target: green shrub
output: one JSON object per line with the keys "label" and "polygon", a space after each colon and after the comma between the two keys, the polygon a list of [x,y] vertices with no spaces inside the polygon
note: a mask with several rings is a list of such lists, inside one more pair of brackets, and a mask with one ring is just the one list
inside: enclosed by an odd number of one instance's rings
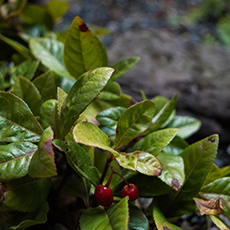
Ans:
{"label": "green shrub", "polygon": [[[39,224],[61,224],[71,229],[91,230],[96,229],[149,229],[150,224],[160,229],[181,229],[171,222],[186,214],[198,211],[210,218],[218,227],[228,229],[219,217],[224,214],[229,220],[230,178],[230,166],[221,169],[213,164],[217,153],[218,143],[218,135],[214,134],[189,146],[185,139],[195,133],[200,127],[200,121],[191,117],[178,116],[175,109],[177,94],[171,100],[160,96],[148,100],[142,90],[143,101],[136,102],[128,95],[124,94],[116,80],[130,69],[138,62],[139,58],[133,57],[121,60],[109,67],[106,50],[101,42],[91,31],[80,17],[75,18],[66,34],[52,31],[55,20],[60,18],[64,12],[51,11],[55,7],[60,8],[64,7],[65,2],[51,1],[47,7],[21,4],[25,1],[14,1],[19,4],[2,19],[1,28],[12,21],[17,22],[15,26],[7,29],[17,31],[18,40],[11,39],[1,30],[0,39],[15,50],[10,62],[1,55],[0,78],[0,203],[0,225],[2,230],[26,229]],[[151,204],[145,209],[141,209],[137,201],[128,201],[128,197],[122,197],[122,188],[126,186],[125,196],[131,191],[130,199],[134,200],[137,196],[151,199]],[[99,188],[94,197],[95,187]],[[1,11],[6,6],[2,5]]]}

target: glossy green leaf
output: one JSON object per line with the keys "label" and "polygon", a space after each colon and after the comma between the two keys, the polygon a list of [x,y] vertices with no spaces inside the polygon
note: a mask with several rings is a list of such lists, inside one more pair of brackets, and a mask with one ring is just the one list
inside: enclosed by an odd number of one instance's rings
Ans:
{"label": "glossy green leaf", "polygon": [[41,124],[42,124],[44,128],[48,128],[50,125],[54,132],[54,136],[58,135],[59,115],[58,117],[58,101],[53,99],[51,99],[46,101],[42,104],[42,105],[40,109],[40,118]]}
{"label": "glossy green leaf", "polygon": [[31,59],[32,57],[32,55],[29,49],[24,46],[20,43],[14,40],[12,40],[6,37],[1,34],[0,35],[0,39],[6,43],[13,48],[20,54],[25,58],[27,59]]}
{"label": "glossy green leaf", "polygon": [[115,139],[114,143],[115,149],[116,149],[128,143],[140,135],[147,129],[151,122],[155,109],[155,103],[147,100],[142,102],[141,102],[134,105],[127,109],[122,115],[118,121],[117,126]]}
{"label": "glossy green leaf", "polygon": [[128,223],[129,230],[149,230],[149,223],[147,218],[143,212],[136,206],[129,204],[129,225]]}
{"label": "glossy green leaf", "polygon": [[54,21],[57,21],[61,19],[67,11],[69,7],[69,3],[64,1],[54,0],[48,2],[46,7],[47,7],[48,12],[52,15]]}
{"label": "glossy green leaf", "polygon": [[3,181],[8,181],[20,178],[24,176],[28,173],[28,168],[32,157],[34,153],[37,150],[37,146],[31,143],[27,142],[17,142],[6,145],[0,145],[0,181],[5,182]]}
{"label": "glossy green leaf", "polygon": [[[185,175],[185,179],[184,183],[178,191],[171,191],[167,197],[162,197],[159,201],[160,207],[164,212],[167,217],[174,217],[193,212],[195,207],[194,208],[195,203],[191,203],[191,198],[196,197],[202,187],[204,181],[212,165],[217,153],[218,142],[219,140],[218,135],[212,135],[208,137],[189,146],[183,151],[181,155],[184,161]],[[183,210],[179,208],[183,206]]]}
{"label": "glossy green leaf", "polygon": [[81,18],[77,16],[73,21],[69,30],[66,36],[65,46],[64,51],[64,59],[65,65],[70,74],[76,78],[77,78],[81,75],[87,71],[95,69],[95,68],[108,66],[108,60],[107,56],[106,51],[102,43],[98,40],[96,36],[91,33],[87,26]]}
{"label": "glossy green leaf", "polygon": [[68,72],[63,65],[63,60],[62,58],[64,46],[63,43],[57,41],[57,40],[46,38],[31,38],[29,42],[29,46],[33,55],[39,60],[40,60],[43,65],[49,69],[53,71],[60,76],[74,81],[75,80]]}
{"label": "glossy green leaf", "polygon": [[157,229],[162,230],[182,230],[182,229],[171,223],[167,221],[167,220],[161,212],[157,207],[154,207],[153,212],[153,216],[155,223],[157,227]]}
{"label": "glossy green leaf", "polygon": [[161,152],[157,157],[158,161],[159,160],[162,167],[162,172],[160,176],[159,177],[161,180],[170,186],[174,189],[178,191],[184,182],[185,178],[184,167],[183,157]]}
{"label": "glossy green leaf", "polygon": [[73,132],[73,136],[75,141],[82,144],[100,148],[106,150],[110,152],[115,156],[118,156],[119,154],[117,151],[113,150],[110,146],[110,142],[108,136],[103,132],[95,125],[91,123],[85,122],[81,122],[83,123],[79,123],[74,127]]}
{"label": "glossy green leaf", "polygon": [[21,75],[26,78],[30,80],[34,77],[34,75],[39,63],[40,62],[36,60],[32,60],[30,59],[28,60],[27,60],[18,65],[14,70],[11,77],[13,81],[15,80],[17,76]]}
{"label": "glossy green leaf", "polygon": [[129,217],[128,208],[128,201],[127,197],[123,198],[120,202],[105,209],[100,206],[95,208],[90,208],[86,209],[81,216],[80,220],[80,224],[81,230],[89,230],[87,229],[96,230],[100,230],[104,229],[109,230],[128,230],[128,221]]}
{"label": "glossy green leaf", "polygon": [[121,94],[121,89],[119,84],[115,82],[111,81],[110,80],[103,90],[98,96],[98,98],[105,100],[114,100],[120,98]]}
{"label": "glossy green leaf", "polygon": [[36,78],[33,82],[35,86],[36,86],[39,91],[41,95],[41,97],[44,103],[47,100],[52,99],[56,99],[57,97],[57,93],[55,79],[52,72],[50,71],[49,71]]}
{"label": "glossy green leaf", "polygon": [[134,155],[137,159],[137,163],[136,170],[141,173],[150,176],[158,176],[161,174],[162,168],[160,163],[155,156],[152,155],[146,152],[140,151],[136,151],[130,154]]}
{"label": "glossy green leaf", "polygon": [[6,119],[0,116],[0,140],[3,141],[8,142],[23,141],[38,142],[40,138],[40,135],[36,135],[32,132],[18,125],[14,125],[14,123],[9,121]]}
{"label": "glossy green leaf", "polygon": [[199,120],[192,117],[184,116],[175,116],[174,118],[167,127],[178,128],[179,130],[180,131],[176,134],[181,137],[185,139],[189,137],[193,134],[198,131],[201,125],[201,123]]}
{"label": "glossy green leaf", "polygon": [[119,61],[112,66],[115,70],[115,71],[111,79],[114,80],[118,78],[127,72],[134,66],[136,65],[136,63],[141,59],[138,57],[133,57],[129,58],[123,59]]}
{"label": "glossy green leaf", "polygon": [[178,129],[168,128],[170,129],[165,129],[153,132],[149,134],[136,143],[133,148],[132,151],[140,150],[146,152],[147,152],[155,156],[156,156],[164,149],[166,145],[168,145],[173,138],[174,138],[178,131]]}
{"label": "glossy green leaf", "polygon": [[49,126],[43,133],[40,140],[38,144],[38,149],[33,156],[29,167],[29,175],[32,177],[38,177],[42,178],[51,177],[57,175],[57,171],[56,167],[54,154],[55,154],[52,148],[53,132],[52,130]]}
{"label": "glossy green leaf", "polygon": [[62,106],[60,122],[60,133],[63,137],[69,132],[71,127],[78,118],[79,116],[92,101],[100,92],[104,88],[107,83],[113,72],[113,69],[109,68],[99,68],[92,71],[90,71],[82,75],[75,83],[71,89],[65,101]]}
{"label": "glossy green leaf", "polygon": [[146,134],[147,134],[160,128],[170,117],[170,116],[173,112],[175,108],[177,97],[177,95],[175,95],[171,100],[167,102],[161,110],[153,117],[152,122],[152,123],[148,129],[145,133]]}
{"label": "glossy green leaf", "polygon": [[33,83],[28,79],[22,76],[18,76],[16,79],[14,84],[11,89],[11,92],[22,99],[27,103],[34,115],[38,116],[40,112],[40,108],[42,101],[40,93]]}
{"label": "glossy green leaf", "polygon": [[120,107],[114,107],[116,108],[112,108],[104,110],[99,113],[96,118],[98,122],[99,122],[101,127],[105,126],[115,131],[116,129],[117,122],[122,114],[125,112],[126,108]]}
{"label": "glossy green leaf", "polygon": [[131,170],[136,171],[137,167],[137,157],[135,155],[123,153],[120,153],[118,157],[116,157],[117,162],[124,168]]}
{"label": "glossy green leaf", "polygon": [[20,15],[21,18],[28,24],[44,24],[47,28],[51,30],[53,26],[53,20],[51,16],[45,9],[45,8],[40,5],[36,4],[27,4],[24,8]]}
{"label": "glossy green leaf", "polygon": [[[187,147],[182,153],[181,155],[184,161],[185,167],[185,181],[181,190],[180,191],[180,196],[193,197],[195,197],[198,193],[211,167],[213,163],[217,153],[218,144],[219,140],[218,135],[212,135]],[[196,179],[199,178],[199,180]]]}
{"label": "glossy green leaf", "polygon": [[67,160],[69,164],[77,173],[85,178],[90,181],[90,183],[96,186],[100,183],[100,179],[98,170],[93,165],[92,160],[89,156],[85,149],[80,146],[80,145],[76,143],[71,141],[66,144],[63,141],[55,139],[53,142],[58,149],[65,152]]}
{"label": "glossy green leaf", "polygon": [[33,179],[27,176],[22,178],[8,182],[6,185],[5,199],[3,203],[14,210],[16,210],[22,212],[33,212],[39,209],[44,203],[48,195],[51,185],[51,183],[49,179]]}
{"label": "glossy green leaf", "polygon": [[210,194],[221,195],[225,195],[230,197],[230,177],[224,177],[219,179],[218,179],[206,185],[201,189],[201,193],[204,194]]}
{"label": "glossy green leaf", "polygon": [[216,226],[220,229],[227,230],[229,230],[229,228],[218,218],[216,216],[210,215],[211,220],[213,221]]}
{"label": "glossy green leaf", "polygon": [[[35,118],[28,106],[23,100],[8,92],[0,92],[0,109],[1,107],[0,114],[1,121],[0,124],[0,130],[3,128],[2,132],[5,131],[11,127],[15,128],[19,127],[17,131],[22,130],[24,130],[24,135],[28,137],[28,133],[34,133],[30,135],[38,135],[38,136],[42,134],[42,129],[40,125]],[[14,133],[14,131],[8,130],[7,134],[9,135],[9,133]],[[3,139],[0,140],[4,141]],[[10,138],[13,139],[13,137]]]}
{"label": "glossy green leaf", "polygon": [[157,96],[155,97],[152,99],[150,99],[156,103],[156,109],[155,114],[159,113],[163,108],[169,101],[170,100],[165,97],[161,96]]}

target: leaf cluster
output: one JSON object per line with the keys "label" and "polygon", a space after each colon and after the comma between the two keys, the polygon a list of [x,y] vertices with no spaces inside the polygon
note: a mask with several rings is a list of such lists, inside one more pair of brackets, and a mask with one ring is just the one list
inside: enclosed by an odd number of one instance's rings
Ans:
{"label": "leaf cluster", "polygon": [[[224,215],[229,218],[230,204],[229,206],[230,192],[229,182],[230,167],[220,168],[213,164],[218,150],[218,135],[214,134],[190,145],[185,139],[194,134],[200,127],[200,121],[191,117],[177,115],[175,107],[177,95],[170,99],[160,96],[148,99],[142,90],[143,101],[136,102],[128,95],[124,94],[116,80],[138,63],[139,57],[126,58],[109,66],[106,50],[99,38],[88,27],[79,16],[74,19],[64,38],[62,33],[56,33],[52,31],[55,22],[61,18],[67,8],[66,3],[61,1],[52,1],[45,7],[27,4],[23,1],[14,1],[15,5],[5,5],[1,2],[1,12],[5,12],[2,18],[8,26],[10,19],[20,17],[21,32],[17,35],[25,42],[19,42],[1,31],[0,40],[13,48],[13,55],[9,62],[6,56],[0,67],[0,229],[24,229],[47,222],[51,218],[71,229],[148,229],[151,223],[159,229],[181,229],[170,222],[186,214],[198,211],[209,216],[217,226],[225,226],[218,215]],[[121,191],[125,183],[119,176],[114,175],[109,185],[115,198],[114,204],[107,208],[96,205],[93,193],[97,185],[107,183],[111,173],[110,167],[130,183],[134,183],[138,188],[140,197],[151,199],[151,204],[143,210],[135,203],[128,202],[128,198],[122,198]],[[62,208],[60,199],[70,197],[76,201],[79,207],[75,215],[76,223],[68,223],[65,213],[60,215],[56,210]]]}

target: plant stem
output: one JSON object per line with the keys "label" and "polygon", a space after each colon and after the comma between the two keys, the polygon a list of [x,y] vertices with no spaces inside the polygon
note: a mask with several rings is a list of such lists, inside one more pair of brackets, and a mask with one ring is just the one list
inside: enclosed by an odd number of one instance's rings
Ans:
{"label": "plant stem", "polygon": [[115,171],[114,171],[112,166],[109,164],[109,166],[111,169],[113,174],[115,174],[121,177],[125,183],[129,186],[129,184],[127,180],[121,175]]}
{"label": "plant stem", "polygon": [[113,159],[113,156],[110,152],[107,157],[107,159],[103,172],[101,176],[100,184],[102,184],[106,175],[108,169],[110,164]]}

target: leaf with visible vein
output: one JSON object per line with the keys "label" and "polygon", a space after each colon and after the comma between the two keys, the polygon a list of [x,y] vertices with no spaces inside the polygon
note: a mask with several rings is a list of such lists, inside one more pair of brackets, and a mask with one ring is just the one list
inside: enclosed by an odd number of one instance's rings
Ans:
{"label": "leaf with visible vein", "polygon": [[64,59],[65,65],[70,74],[76,78],[76,79],[85,72],[99,67],[103,67],[108,66],[108,60],[107,56],[106,51],[103,45],[95,35],[94,36],[87,26],[81,18],[77,16],[73,21],[69,30],[66,36],[65,46],[64,51]]}
{"label": "leaf with visible vein", "polygon": [[124,197],[121,201],[114,205],[113,205],[106,209],[100,206],[95,208],[88,208],[81,216],[80,221],[80,225],[82,230],[100,230],[104,229],[109,230],[128,230],[128,221],[129,217],[128,208],[128,197]]}
{"label": "leaf with visible vein", "polygon": [[130,107],[124,112],[118,121],[117,124],[116,134],[114,143],[115,149],[117,149],[122,146],[128,143],[143,133],[149,126],[154,115],[155,107],[155,103],[151,101],[145,100]]}
{"label": "leaf with visible vein", "polygon": [[0,145],[0,181],[5,182],[3,181],[8,181],[20,178],[26,175],[28,172],[29,165],[32,157],[34,153],[37,149],[37,146],[31,143],[27,142],[17,142],[6,145]]}
{"label": "leaf with visible vein", "polygon": [[119,153],[110,147],[110,141],[108,136],[103,132],[95,125],[91,123],[87,122],[81,122],[83,123],[79,123],[74,127],[73,132],[73,134],[74,140],[78,143],[84,144],[89,146],[98,147],[98,148],[106,150],[110,152],[115,156],[119,156]]}
{"label": "leaf with visible vein", "polygon": [[0,108],[1,108],[0,113],[1,121],[0,126],[0,130],[2,125],[3,125],[4,128],[7,128],[6,125],[17,127],[21,129],[25,130],[25,132],[29,132],[39,136],[41,135],[43,131],[40,125],[35,118],[28,106],[23,100],[8,92],[0,92]]}
{"label": "leaf with visible vein", "polygon": [[105,68],[99,68],[88,72],[82,75],[75,83],[72,87],[62,106],[60,120],[60,132],[62,138],[70,131],[70,129],[79,116],[92,101],[101,91],[105,86],[110,78],[114,70],[111,68],[103,67]]}

